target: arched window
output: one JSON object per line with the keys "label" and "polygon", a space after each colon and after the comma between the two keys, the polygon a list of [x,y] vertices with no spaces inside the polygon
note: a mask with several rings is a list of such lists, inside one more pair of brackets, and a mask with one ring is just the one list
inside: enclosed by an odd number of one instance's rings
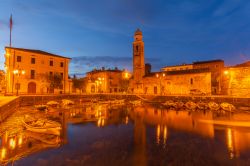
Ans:
{"label": "arched window", "polygon": [[136,47],[136,51],[138,52],[139,48],[138,44]]}

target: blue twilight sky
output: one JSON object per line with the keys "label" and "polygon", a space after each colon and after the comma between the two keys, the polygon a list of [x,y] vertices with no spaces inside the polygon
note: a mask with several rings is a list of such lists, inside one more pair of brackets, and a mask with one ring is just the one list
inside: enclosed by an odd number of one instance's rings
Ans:
{"label": "blue twilight sky", "polygon": [[224,59],[227,65],[237,64],[250,59],[250,0],[0,0],[0,69],[4,69],[4,47],[9,44],[9,22],[10,14],[13,13],[13,46],[23,48],[38,49],[65,56],[72,57],[70,68],[70,74],[82,74],[96,67],[116,67],[132,70],[132,44],[134,32],[138,26],[143,32],[145,45],[145,53],[146,61],[151,63],[155,71],[166,65],[172,65],[184,63],[190,63],[197,60]]}

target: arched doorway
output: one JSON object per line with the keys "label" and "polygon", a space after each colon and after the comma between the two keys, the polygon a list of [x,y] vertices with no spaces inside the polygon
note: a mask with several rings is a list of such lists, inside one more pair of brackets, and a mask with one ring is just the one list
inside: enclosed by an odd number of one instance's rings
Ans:
{"label": "arched doorway", "polygon": [[28,85],[28,93],[36,93],[36,83],[32,82],[31,81]]}
{"label": "arched doorway", "polygon": [[95,93],[95,85],[91,85],[91,92],[94,93]]}

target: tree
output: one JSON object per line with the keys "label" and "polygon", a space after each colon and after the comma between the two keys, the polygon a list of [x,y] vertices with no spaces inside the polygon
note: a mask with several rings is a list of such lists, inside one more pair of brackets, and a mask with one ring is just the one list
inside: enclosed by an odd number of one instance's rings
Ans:
{"label": "tree", "polygon": [[79,91],[81,92],[86,90],[86,85],[87,81],[86,83],[86,78],[78,78],[74,76],[73,80],[72,78],[73,88],[81,90]]}
{"label": "tree", "polygon": [[54,89],[62,89],[63,87],[63,76],[59,73],[53,73],[55,74],[48,73],[44,73],[46,74],[42,74],[41,73],[40,78],[42,82],[45,81],[46,83],[46,85],[50,93],[53,93],[54,91]]}
{"label": "tree", "polygon": [[120,87],[123,93],[124,92],[128,92],[129,84],[129,79],[122,79],[120,82]]}

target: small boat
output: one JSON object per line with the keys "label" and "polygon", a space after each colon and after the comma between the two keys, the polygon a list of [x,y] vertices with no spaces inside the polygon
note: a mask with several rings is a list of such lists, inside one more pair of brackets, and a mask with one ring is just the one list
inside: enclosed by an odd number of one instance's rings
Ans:
{"label": "small boat", "polygon": [[44,111],[48,109],[48,106],[46,105],[35,105],[35,108],[40,111]]}
{"label": "small boat", "polygon": [[66,99],[63,99],[62,101],[62,105],[65,106],[74,105],[74,102],[70,100]]}
{"label": "small boat", "polygon": [[214,111],[218,111],[220,109],[220,105],[214,102],[209,102],[208,105],[209,109]]}
{"label": "small boat", "polygon": [[189,101],[185,103],[185,106],[187,109],[194,110],[197,108],[197,104],[191,101]]}
{"label": "small boat", "polygon": [[141,100],[134,100],[129,102],[133,105],[141,105],[142,104]]}
{"label": "small boat", "polygon": [[201,102],[201,101],[197,103],[197,108],[200,110],[205,110],[209,107],[208,106],[205,102]]}
{"label": "small boat", "polygon": [[61,124],[57,122],[48,120],[46,119],[36,119],[32,118],[29,116],[25,116],[22,120],[22,122],[25,128],[29,131],[35,132],[37,133],[50,134],[60,136],[61,132]]}
{"label": "small boat", "polygon": [[229,103],[224,102],[220,104],[221,109],[225,111],[233,112],[235,109],[234,105],[233,105]]}
{"label": "small boat", "polygon": [[184,107],[184,103],[180,101],[181,102],[175,102],[175,107],[176,109],[180,109]]}
{"label": "small boat", "polygon": [[46,105],[48,106],[55,107],[56,107],[60,104],[59,103],[55,101],[50,101],[49,102],[48,101]]}
{"label": "small boat", "polygon": [[176,108],[176,103],[174,101],[170,100],[168,102],[167,100],[164,104],[163,102],[163,105],[169,108]]}

